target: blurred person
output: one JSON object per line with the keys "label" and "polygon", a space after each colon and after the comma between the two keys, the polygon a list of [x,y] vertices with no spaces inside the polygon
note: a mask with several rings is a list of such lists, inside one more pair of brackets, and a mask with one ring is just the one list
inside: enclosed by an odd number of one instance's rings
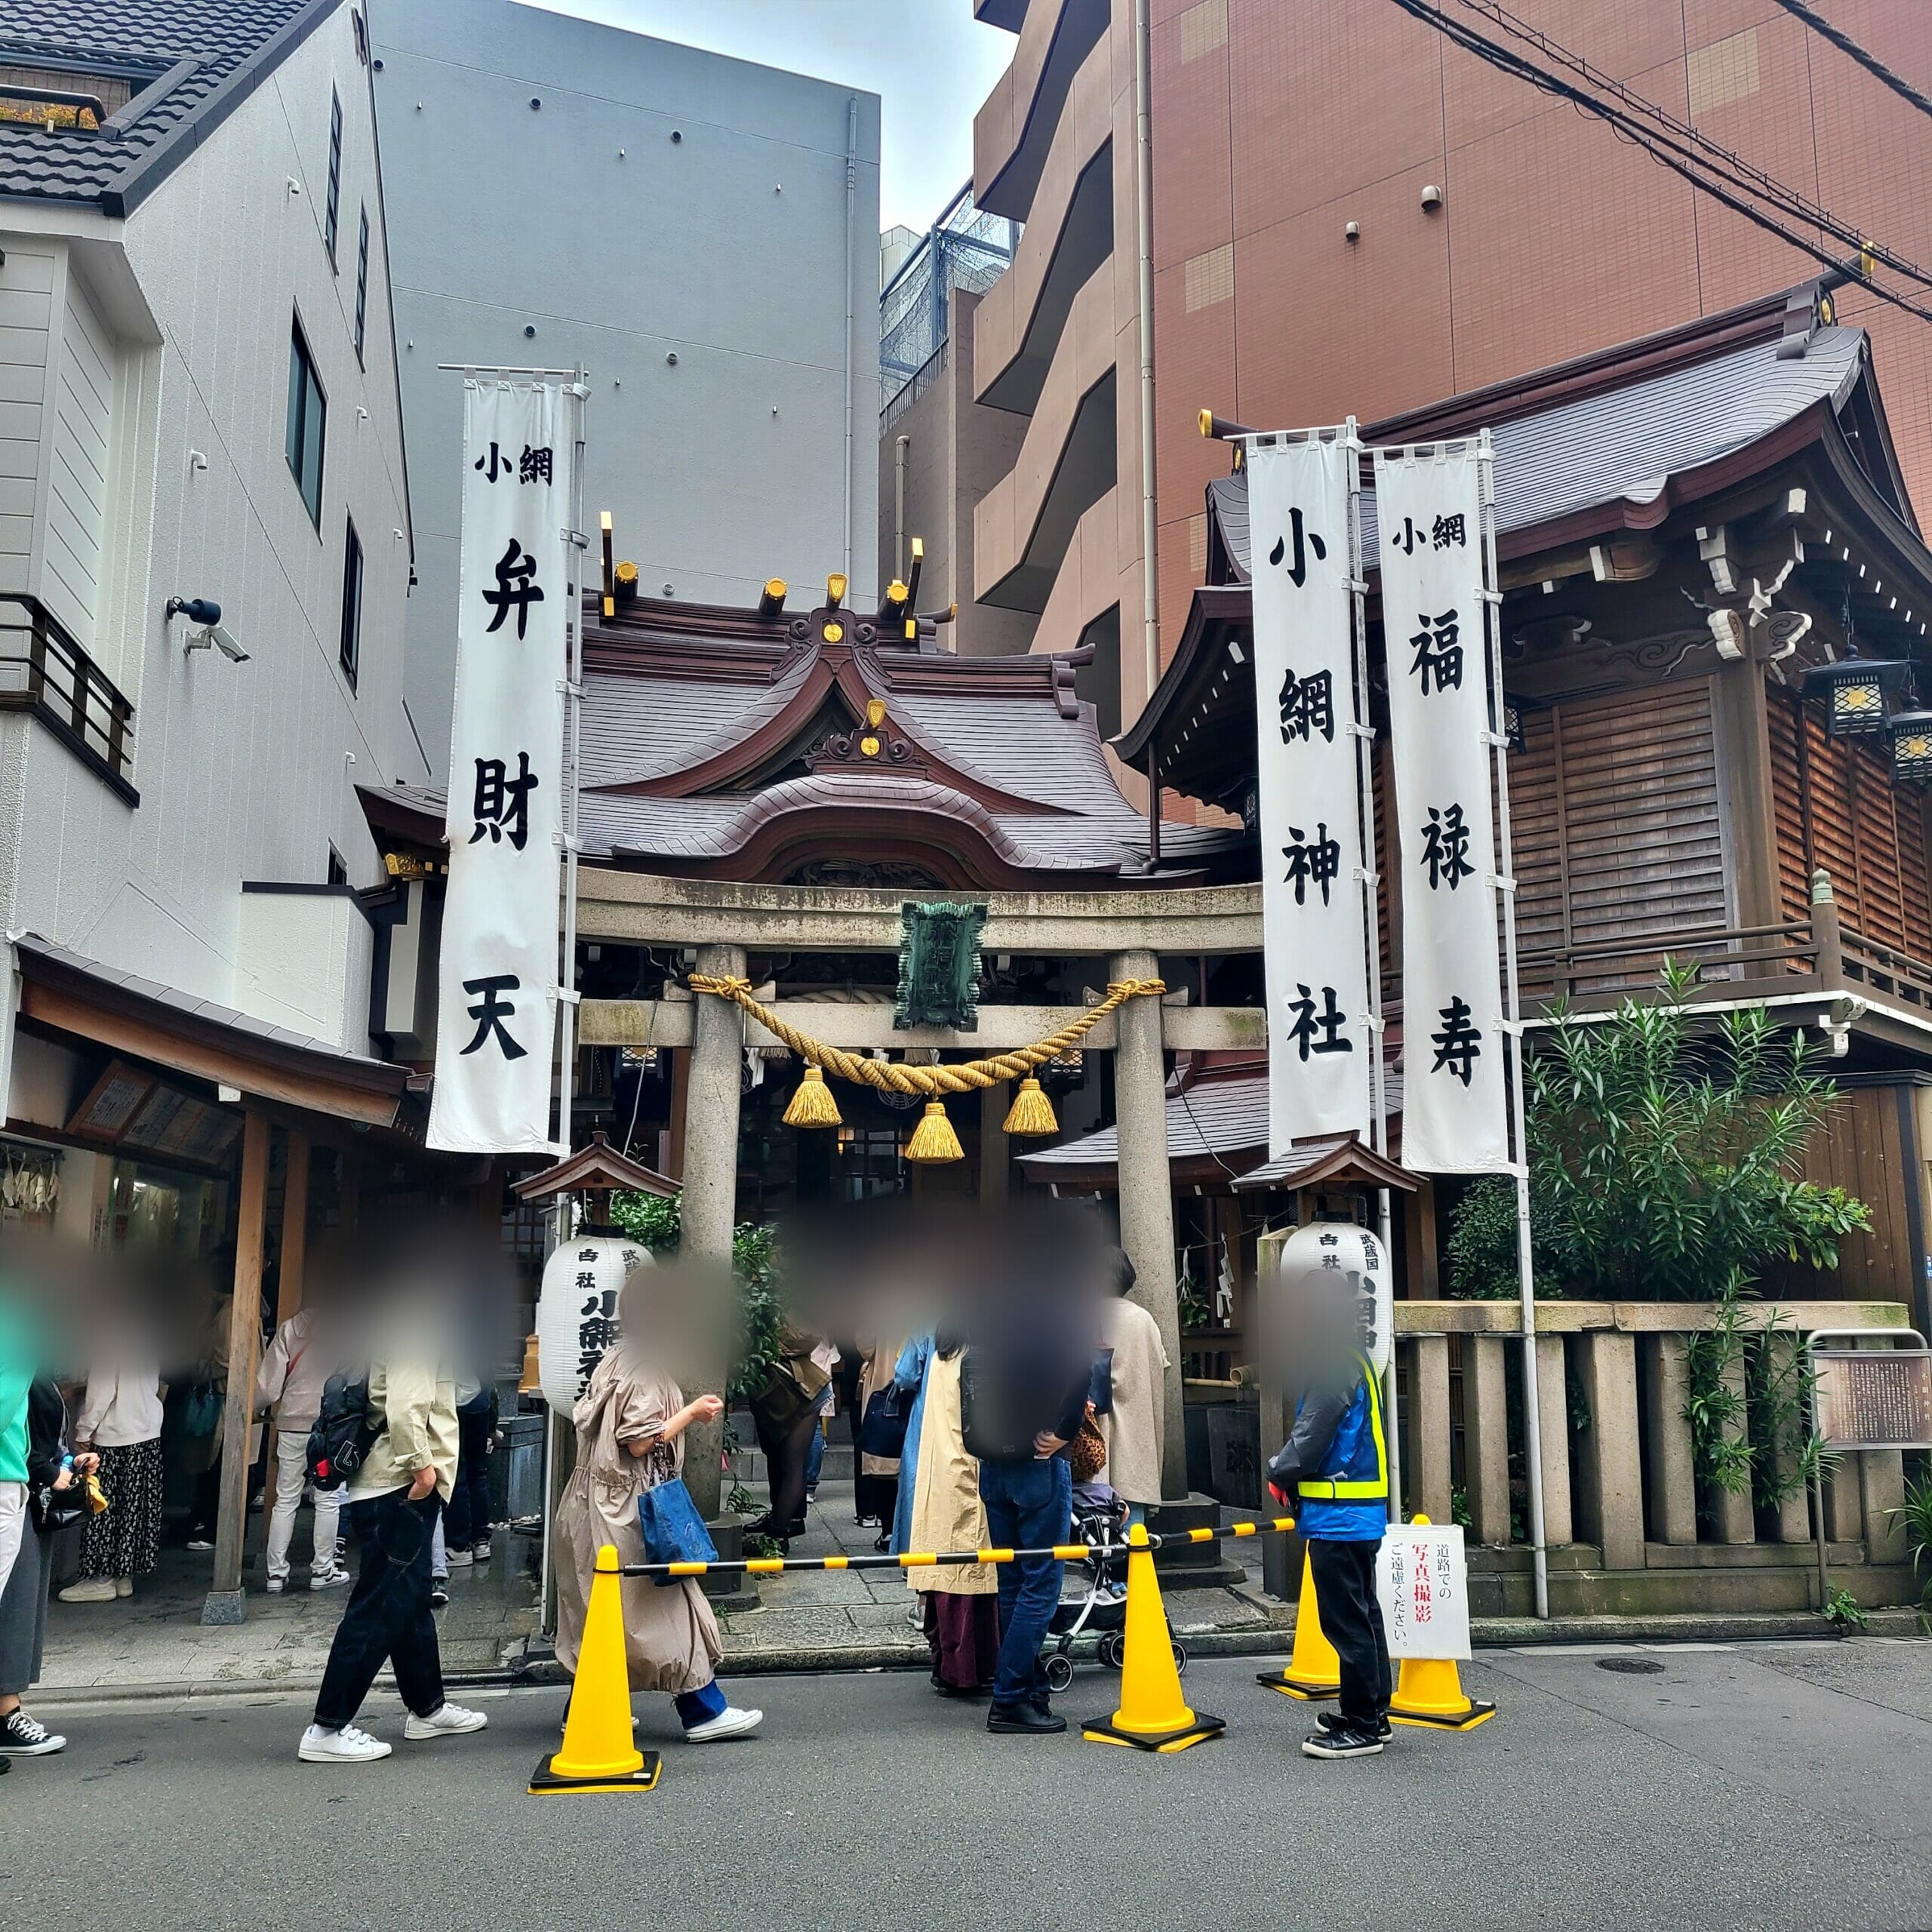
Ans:
{"label": "blurred person", "polygon": [[498,1423],[498,1399],[496,1388],[485,1379],[473,1376],[458,1383],[459,1455],[454,1488],[445,1519],[448,1562],[451,1568],[463,1568],[489,1561],[492,1555],[489,1457],[494,1453]]}
{"label": "blurred person", "polygon": [[193,1320],[194,1349],[189,1381],[187,1427],[184,1436],[177,1439],[177,1451],[194,1470],[186,1549],[195,1552],[212,1552],[219,1515],[224,1447],[222,1414],[228,1379],[235,1252],[232,1244],[224,1244],[211,1251],[207,1262],[208,1275],[194,1283],[199,1291],[199,1305]]}
{"label": "blurred person", "polygon": [[348,1485],[348,1513],[358,1552],[358,1574],[330,1652],[312,1722],[297,1747],[302,1761],[366,1763],[387,1757],[392,1748],[354,1723],[382,1663],[392,1663],[397,1689],[408,1711],[402,1734],[409,1741],[423,1741],[482,1730],[487,1717],[445,1700],[431,1597],[431,1544],[454,1483],[459,1441],[451,1339],[462,1312],[462,1257],[439,1243],[439,1233],[408,1235],[389,1282],[378,1284],[383,1318],[372,1333],[368,1387],[371,1413],[383,1418],[380,1431]]}
{"label": "blurred person", "polygon": [[1161,1500],[1164,1427],[1164,1373],[1171,1364],[1157,1323],[1151,1314],[1129,1297],[1137,1275],[1125,1252],[1114,1247],[1105,1259],[1105,1272],[1112,1294],[1102,1300],[1097,1310],[1101,1347],[1107,1363],[1101,1381],[1105,1399],[1098,1402],[1096,1421],[1107,1451],[1104,1475],[1107,1484],[1129,1505],[1129,1521],[1144,1524],[1148,1506]]}
{"label": "blurred person", "polygon": [[[639,1497],[661,1483],[682,1476],[685,1432],[694,1422],[715,1420],[724,1412],[721,1398],[710,1393],[687,1401],[656,1355],[652,1315],[657,1271],[640,1269],[629,1277],[619,1301],[620,1340],[601,1357],[574,1412],[578,1458],[558,1506],[554,1527],[558,1587],[557,1657],[575,1672],[598,1549],[613,1545],[622,1565],[649,1561],[639,1518]],[[761,1721],[762,1711],[732,1707],[714,1680],[721,1647],[715,1617],[697,1579],[623,1578],[620,1587],[629,1687],[671,1694],[687,1741],[703,1743],[750,1734]]]}
{"label": "blurred person", "polygon": [[861,1440],[865,1416],[875,1397],[891,1390],[903,1412],[912,1399],[897,1389],[895,1371],[900,1351],[897,1344],[874,1342],[860,1347],[854,1438],[857,1453],[854,1509],[857,1524],[878,1530],[874,1549],[881,1553],[890,1547],[891,1524],[895,1516],[904,1454],[889,1456],[866,1451]]}
{"label": "blurred person", "polygon": [[[286,1589],[291,1571],[289,1550],[297,1515],[308,1486],[306,1464],[307,1439],[317,1417],[325,1384],[338,1367],[318,1310],[312,1306],[299,1311],[281,1324],[263,1357],[254,1392],[257,1414],[275,1408],[274,1498],[266,1536],[266,1561],[269,1593],[280,1593]],[[318,1591],[346,1584],[350,1577],[335,1558],[343,1488],[313,1491],[312,1543],[309,1588]]]}
{"label": "blurred person", "polygon": [[[988,1278],[972,1312],[961,1377],[965,1447],[980,1459],[979,1484],[992,1546],[1038,1550],[1066,1543],[1071,1534],[1071,1475],[1065,1451],[1084,1418],[1093,1377],[1094,1316],[1088,1293],[1094,1277],[1090,1250],[1060,1218],[1044,1214],[1014,1217],[1001,1252],[987,1257]],[[1065,1563],[1048,1555],[1002,1563],[998,1571],[1001,1642],[986,1727],[992,1732],[1044,1734],[1065,1730],[1065,1720],[1052,1713],[1038,1651],[1062,1592]]]}
{"label": "blurred person", "polygon": [[815,1356],[823,1344],[821,1337],[787,1324],[780,1331],[776,1360],[764,1385],[749,1400],[755,1429],[765,1461],[769,1500],[766,1513],[744,1527],[746,1538],[768,1537],[787,1548],[790,1539],[804,1534],[807,1474],[812,1434],[820,1428],[820,1405],[830,1379]]}
{"label": "blurred person", "polygon": [[[66,1737],[51,1731],[23,1708],[22,1697],[38,1678],[42,1660],[52,1558],[53,1533],[38,1524],[30,1503],[16,1561],[0,1590],[0,1769],[12,1758],[51,1755],[65,1748]],[[65,1438],[67,1410],[57,1382],[44,1373],[33,1377],[26,1395],[26,1482],[29,1498],[67,1492],[98,1466],[96,1455],[70,1454]],[[0,1461],[5,1460],[5,1444],[0,1443]]]}
{"label": "blurred person", "polygon": [[826,1385],[819,1396],[816,1414],[817,1420],[808,1448],[805,1470],[804,1504],[808,1508],[816,1504],[826,1446],[826,1421],[834,1412],[838,1394],[837,1381],[841,1352],[829,1340],[822,1340],[812,1352],[812,1360],[826,1375]]}
{"label": "blurred person", "polygon": [[1388,1466],[1380,1380],[1360,1344],[1355,1284],[1312,1270],[1297,1287],[1295,1385],[1301,1389],[1289,1438],[1267,1466],[1267,1487],[1280,1506],[1297,1515],[1306,1545],[1321,1628],[1340,1660],[1339,1712],[1322,1714],[1301,1749],[1311,1758],[1334,1759],[1380,1755],[1390,1733],[1391,1666],[1376,1586],[1376,1558],[1388,1521]]}
{"label": "blurred person", "polygon": [[[989,1546],[988,1515],[981,1500],[980,1465],[964,1444],[961,1406],[961,1341],[955,1335],[944,1334],[909,1343],[900,1362],[901,1389],[910,1361],[918,1364],[920,1425],[915,1445],[905,1461],[911,1472],[906,1548],[920,1552],[982,1550]],[[991,1686],[1000,1645],[999,1578],[992,1565],[977,1564],[913,1568],[906,1572],[908,1586],[919,1595],[922,1626],[932,1657],[931,1686],[941,1695],[970,1698]]]}
{"label": "blurred person", "polygon": [[158,1561],[163,1500],[163,1386],[156,1349],[146,1329],[125,1306],[103,1311],[74,1433],[76,1453],[98,1454],[98,1479],[109,1506],[104,1513],[90,1517],[82,1527],[78,1580],[58,1593],[65,1603],[106,1602],[133,1595],[134,1578],[151,1573]]}

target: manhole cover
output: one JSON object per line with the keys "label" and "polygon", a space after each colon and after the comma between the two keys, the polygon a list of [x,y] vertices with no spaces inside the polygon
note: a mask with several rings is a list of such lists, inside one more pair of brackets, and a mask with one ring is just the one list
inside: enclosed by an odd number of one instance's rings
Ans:
{"label": "manhole cover", "polygon": [[1653,1659],[1632,1657],[1614,1656],[1598,1658],[1596,1661],[1598,1668],[1616,1673],[1636,1675],[1662,1674],[1665,1668],[1663,1663]]}

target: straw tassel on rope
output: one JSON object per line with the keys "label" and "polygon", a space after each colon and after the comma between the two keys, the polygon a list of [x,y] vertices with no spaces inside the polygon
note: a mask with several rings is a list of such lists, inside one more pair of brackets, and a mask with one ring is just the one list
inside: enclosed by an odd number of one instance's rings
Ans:
{"label": "straw tassel on rope", "polygon": [[941,1100],[928,1101],[921,1118],[904,1149],[906,1159],[913,1163],[938,1164],[963,1159],[963,1149]]}
{"label": "straw tassel on rope", "polygon": [[1043,1091],[1038,1078],[1028,1076],[1021,1082],[1004,1123],[1003,1131],[1010,1137],[1027,1137],[1049,1135],[1058,1131],[1058,1124],[1051,1101]]}
{"label": "straw tassel on rope", "polygon": [[785,1124],[795,1128],[836,1127],[842,1123],[835,1096],[826,1083],[820,1068],[808,1063],[801,1082],[783,1117]]}

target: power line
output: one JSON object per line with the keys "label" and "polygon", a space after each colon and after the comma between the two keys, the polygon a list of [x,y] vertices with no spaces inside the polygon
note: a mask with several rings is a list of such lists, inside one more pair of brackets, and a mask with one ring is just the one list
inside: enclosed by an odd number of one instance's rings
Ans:
{"label": "power line", "polygon": [[1802,0],[1778,0],[1779,5],[1922,113],[1932,116],[1932,100]]}
{"label": "power line", "polygon": [[1932,272],[1870,238],[1822,205],[1644,97],[1509,12],[1497,0],[1460,0],[1461,4],[1568,70],[1586,85],[1611,95],[1627,109],[1652,120],[1666,132],[1672,149],[1697,163],[1764,197],[1799,220],[1819,227],[1847,246],[1924,285],[1932,286]]}
{"label": "power line", "polygon": [[[1551,74],[1442,14],[1426,0],[1393,0],[1394,5],[1489,64],[1599,118],[1688,183],[1828,269],[1844,270],[1847,265],[1808,237],[1797,232],[1745,198],[1750,191],[1704,155],[1663,142],[1629,114]],[[1921,320],[1932,323],[1932,310],[1895,290],[1861,275],[1860,284],[1880,298]]]}

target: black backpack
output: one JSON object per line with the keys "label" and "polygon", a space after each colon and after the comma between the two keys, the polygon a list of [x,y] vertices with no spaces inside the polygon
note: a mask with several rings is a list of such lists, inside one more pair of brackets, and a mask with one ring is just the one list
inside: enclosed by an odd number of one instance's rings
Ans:
{"label": "black backpack", "polygon": [[309,1433],[306,1448],[309,1481],[319,1489],[331,1489],[351,1479],[359,1471],[383,1430],[383,1421],[371,1403],[367,1373],[356,1377],[339,1373],[329,1377],[325,1386],[317,1419]]}

